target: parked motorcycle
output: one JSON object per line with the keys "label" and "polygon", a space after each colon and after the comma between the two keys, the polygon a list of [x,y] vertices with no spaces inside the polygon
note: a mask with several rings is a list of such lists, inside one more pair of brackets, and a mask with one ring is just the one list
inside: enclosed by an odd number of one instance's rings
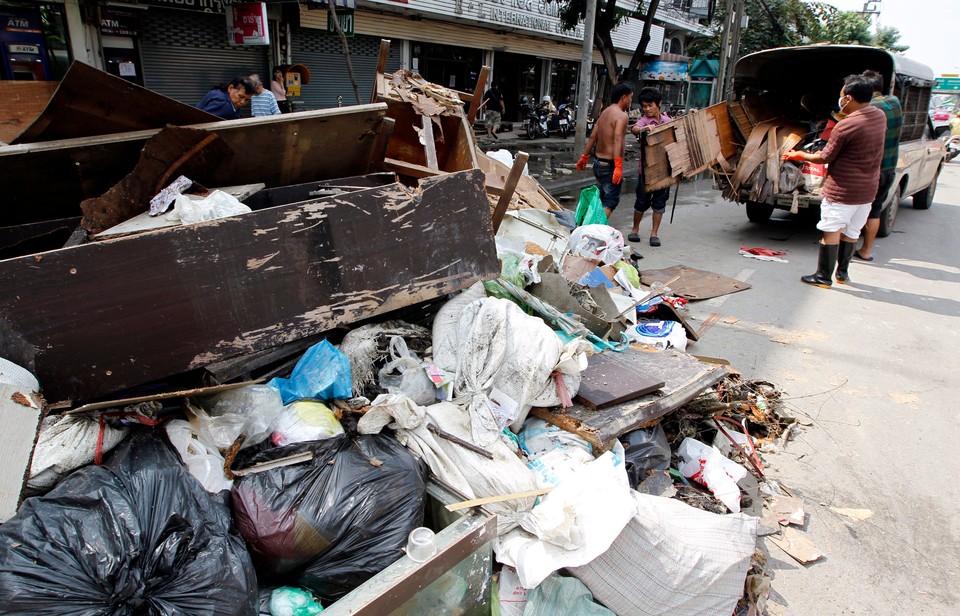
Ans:
{"label": "parked motorcycle", "polygon": [[529,98],[524,96],[521,100],[521,106],[524,111],[525,117],[523,124],[523,129],[529,139],[533,140],[539,137],[548,137],[551,131],[557,133],[563,138],[567,137],[572,129],[569,106],[568,104],[561,105],[561,108],[555,111],[551,108],[551,101],[549,96],[545,96],[542,102],[535,106]]}

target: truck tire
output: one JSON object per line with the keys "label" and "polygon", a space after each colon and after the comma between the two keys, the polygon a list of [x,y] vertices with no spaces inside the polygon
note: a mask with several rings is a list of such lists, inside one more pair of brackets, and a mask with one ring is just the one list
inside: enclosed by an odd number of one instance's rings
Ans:
{"label": "truck tire", "polygon": [[774,206],[767,204],[750,201],[746,202],[746,211],[748,219],[752,222],[757,223],[763,223],[769,220],[774,210]]}
{"label": "truck tire", "polygon": [[877,237],[888,237],[893,230],[894,222],[898,212],[901,199],[901,190],[899,185],[893,186],[893,197],[881,213],[880,218],[880,222],[877,233]]}
{"label": "truck tire", "polygon": [[934,197],[942,164],[941,164],[927,188],[913,195],[913,208],[919,210],[924,210],[929,209],[933,202]]}

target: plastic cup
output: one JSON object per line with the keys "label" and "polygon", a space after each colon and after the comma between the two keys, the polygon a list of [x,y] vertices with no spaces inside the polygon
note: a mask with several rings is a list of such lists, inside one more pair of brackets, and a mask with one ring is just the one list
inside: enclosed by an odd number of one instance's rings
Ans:
{"label": "plastic cup", "polygon": [[430,558],[436,553],[435,534],[431,529],[424,527],[418,527],[411,531],[408,537],[406,552],[408,557],[415,562],[424,562]]}

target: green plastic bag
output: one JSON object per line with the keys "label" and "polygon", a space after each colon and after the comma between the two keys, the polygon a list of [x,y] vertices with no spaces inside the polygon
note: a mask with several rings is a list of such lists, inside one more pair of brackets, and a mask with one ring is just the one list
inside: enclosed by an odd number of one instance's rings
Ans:
{"label": "green plastic bag", "polygon": [[607,225],[608,221],[601,203],[599,189],[595,184],[586,188],[581,191],[575,217],[576,224],[580,226],[595,224]]}

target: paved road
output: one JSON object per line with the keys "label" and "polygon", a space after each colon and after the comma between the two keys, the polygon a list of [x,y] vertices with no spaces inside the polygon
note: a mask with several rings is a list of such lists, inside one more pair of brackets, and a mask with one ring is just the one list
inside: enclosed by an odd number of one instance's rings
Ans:
{"label": "paved road", "polygon": [[[781,454],[769,457],[777,475],[804,498],[808,514],[806,533],[827,558],[805,568],[769,544],[776,599],[789,608],[785,613],[808,616],[830,614],[956,614],[960,603],[960,496],[958,450],[960,443],[960,351],[960,163],[949,163],[942,174],[934,206],[928,211],[913,210],[907,198],[897,218],[894,234],[878,243],[875,263],[852,262],[852,284],[827,290],[801,284],[798,277],[815,271],[818,235],[812,223],[782,214],[765,226],[749,223],[741,206],[722,201],[707,182],[682,186],[674,224],[661,227],[662,248],[639,244],[645,268],[662,268],[680,263],[736,277],[753,285],[751,290],[691,305],[691,314],[702,321],[715,312],[723,316],[690,352],[727,359],[747,377],[777,382],[788,394],[791,408],[813,420]],[[740,245],[768,247],[787,251],[788,263],[763,262],[738,256]],[[611,223],[626,234],[632,213],[633,196],[626,194]],[[860,523],[832,512],[830,508],[871,509],[873,517]],[[649,220],[643,220],[641,235],[649,234]]]}

